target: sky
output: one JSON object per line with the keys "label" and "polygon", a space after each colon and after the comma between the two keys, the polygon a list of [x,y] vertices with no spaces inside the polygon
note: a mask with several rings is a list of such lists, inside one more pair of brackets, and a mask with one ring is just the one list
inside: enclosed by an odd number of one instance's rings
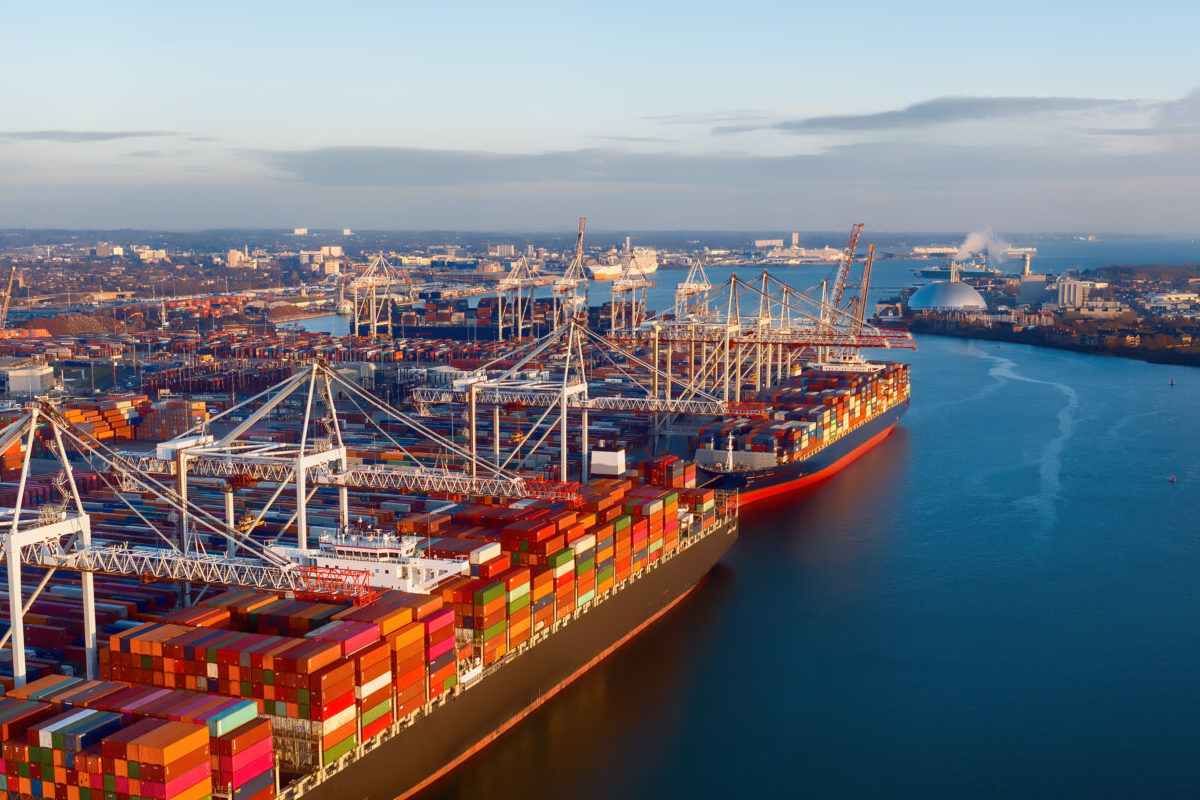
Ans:
{"label": "sky", "polygon": [[1200,62],[1195,49],[1200,2],[932,2],[615,2],[6,3],[0,81],[0,227],[289,228],[568,230],[580,215],[598,229],[839,230],[858,220],[879,231],[975,230],[1175,234],[1200,233]]}

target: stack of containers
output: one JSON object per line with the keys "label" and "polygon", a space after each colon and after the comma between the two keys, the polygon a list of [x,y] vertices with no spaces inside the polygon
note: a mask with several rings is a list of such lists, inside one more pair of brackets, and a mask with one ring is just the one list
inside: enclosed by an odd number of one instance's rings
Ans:
{"label": "stack of containers", "polygon": [[[120,715],[91,709],[75,709],[43,720],[29,727],[26,732],[28,749],[25,754],[26,761],[31,767],[30,778],[33,782],[28,793],[34,796],[55,797],[57,785],[64,787],[77,778],[79,768],[85,766],[76,759],[82,751],[100,743],[107,736],[118,733],[123,727]],[[202,777],[208,780],[207,758],[204,759]],[[203,745],[207,751],[207,736],[203,736]]]}
{"label": "stack of containers", "polygon": [[714,489],[698,488],[680,492],[680,501],[700,524],[703,529],[712,523],[715,518],[716,510],[716,498]]}
{"label": "stack of containers", "polygon": [[305,638],[334,643],[340,647],[342,656],[348,656],[372,644],[379,642],[381,638],[380,626],[374,623],[349,620],[335,620],[308,633]]}
{"label": "stack of containers", "polygon": [[473,594],[472,622],[471,626],[474,655],[486,666],[496,661],[508,651],[506,604],[506,585],[504,581],[498,580],[486,584],[476,589]]}
{"label": "stack of containers", "polygon": [[270,800],[275,794],[276,779],[272,727],[268,719],[256,719],[240,726],[230,732],[215,739],[210,739],[213,789],[227,792],[231,800]]}
{"label": "stack of containers", "polygon": [[621,514],[612,520],[614,535],[614,580],[619,583],[628,579],[632,571],[632,518],[625,514]]}
{"label": "stack of containers", "polygon": [[531,578],[531,605],[533,632],[537,632],[554,623],[555,615],[554,569],[548,567],[533,568]]}
{"label": "stack of containers", "polygon": [[574,551],[570,548],[565,548],[549,556],[548,562],[553,578],[553,588],[555,613],[553,618],[557,621],[571,614],[575,608],[575,570]]}
{"label": "stack of containers", "polygon": [[427,662],[424,642],[425,636],[425,626],[420,622],[412,622],[399,628],[390,639],[392,666],[395,677],[395,714],[398,719],[406,717],[424,705],[428,698],[427,685]]}
{"label": "stack of containers", "polygon": [[505,585],[506,609],[508,620],[508,650],[511,651],[529,640],[532,630],[532,594],[531,571],[529,567],[514,567],[498,577]]}
{"label": "stack of containers", "polygon": [[[211,796],[213,791],[208,732],[203,726],[179,722],[145,719],[107,737],[100,744],[99,758],[92,754],[85,758],[84,770],[79,771],[80,800],[98,800],[111,797],[141,797],[171,800],[198,800]],[[90,790],[90,799],[82,794],[85,788]]]}
{"label": "stack of containers", "polygon": [[77,677],[55,674],[45,676],[29,682],[21,687],[15,687],[7,691],[7,697],[25,700],[44,702],[46,697],[63,690],[83,683],[82,679]]}
{"label": "stack of containers", "polygon": [[7,742],[21,737],[29,727],[54,715],[54,710],[51,704],[28,700],[24,700],[13,697],[2,697],[0,701],[0,740]]}
{"label": "stack of containers", "polygon": [[596,537],[592,534],[585,534],[570,544],[574,554],[576,589],[576,605],[581,606],[589,602],[595,597],[596,581]]}
{"label": "stack of containers", "polygon": [[595,588],[596,594],[602,594],[611,590],[615,583],[614,532],[612,523],[602,523],[591,528],[590,532],[595,538]]}
{"label": "stack of containers", "polygon": [[352,750],[357,745],[358,719],[354,663],[347,660],[341,660],[313,674],[308,691],[311,726],[308,742],[316,747],[301,748],[301,752],[314,759],[314,764],[304,766],[326,766]]}
{"label": "stack of containers", "polygon": [[679,494],[675,491],[668,491],[663,498],[664,503],[663,514],[664,539],[663,550],[664,555],[671,553],[677,548],[678,544],[680,524],[679,517]]}
{"label": "stack of containers", "polygon": [[631,532],[630,536],[632,552],[631,569],[634,573],[641,570],[648,564],[648,539],[649,521],[644,517],[633,517],[630,526]]}
{"label": "stack of containers", "polygon": [[[423,643],[425,648],[426,668],[428,675],[428,690],[427,699],[431,700],[451,690],[457,683],[457,653],[455,645],[455,616],[452,609],[443,608],[424,617],[419,621],[424,631]],[[501,587],[500,597],[503,598],[503,583]]]}
{"label": "stack of containers", "polygon": [[384,731],[395,720],[393,704],[395,692],[394,675],[392,669],[392,647],[387,641],[381,641],[368,646],[354,654],[353,659],[355,663],[360,734],[360,740],[365,741]]}
{"label": "stack of containers", "polygon": [[232,613],[230,609],[224,608],[197,606],[190,606],[178,609],[160,617],[161,621],[188,626],[215,629],[229,629],[232,618]]}

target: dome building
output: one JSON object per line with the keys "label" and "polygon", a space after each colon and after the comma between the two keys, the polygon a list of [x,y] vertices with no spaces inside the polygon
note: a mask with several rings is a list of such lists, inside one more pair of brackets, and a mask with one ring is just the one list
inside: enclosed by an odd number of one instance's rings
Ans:
{"label": "dome building", "polygon": [[986,301],[977,290],[958,279],[957,265],[952,265],[950,281],[935,281],[922,287],[912,294],[908,301],[908,309],[915,311],[987,311]]}

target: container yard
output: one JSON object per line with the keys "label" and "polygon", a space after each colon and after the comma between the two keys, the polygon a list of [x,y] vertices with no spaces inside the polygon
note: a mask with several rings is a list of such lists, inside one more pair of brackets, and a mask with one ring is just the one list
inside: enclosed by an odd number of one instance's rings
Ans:
{"label": "container yard", "polygon": [[[613,298],[586,324],[572,279],[562,279],[550,301],[532,298],[541,276],[518,274],[467,312],[463,302],[426,299],[393,317],[376,284],[362,283],[353,296],[357,337],[250,328],[41,337],[37,346],[93,366],[107,358],[127,381],[111,390],[33,398],[9,411],[1,437],[0,505],[9,509],[8,582],[0,603],[9,620],[0,667],[0,729],[6,790],[21,797],[221,798],[408,796],[467,758],[667,611],[698,584],[736,539],[738,505],[832,471],[890,431],[909,400],[907,367],[861,360],[858,347],[911,345],[905,334],[799,322],[739,298],[751,290],[787,307],[791,290],[731,280],[716,288],[694,267],[669,313],[651,314],[636,275],[614,282]],[[494,324],[492,341],[396,337],[408,325],[454,326]],[[0,347],[19,357],[31,340],[8,339]]]}

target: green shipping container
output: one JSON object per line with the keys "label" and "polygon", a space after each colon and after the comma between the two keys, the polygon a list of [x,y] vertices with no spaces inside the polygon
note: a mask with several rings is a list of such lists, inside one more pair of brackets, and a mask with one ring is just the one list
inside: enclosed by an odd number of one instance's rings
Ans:
{"label": "green shipping container", "polygon": [[559,551],[548,557],[548,565],[553,568],[557,568],[562,566],[571,562],[574,557],[574,553],[572,549],[569,548]]}
{"label": "green shipping container", "polygon": [[510,615],[523,609],[529,606],[531,595],[528,593],[525,594],[507,603],[507,613]]}
{"label": "green shipping container", "polygon": [[504,595],[506,588],[504,582],[495,582],[475,592],[473,598],[475,606],[482,606]]}
{"label": "green shipping container", "polygon": [[581,575],[595,568],[595,561],[594,556],[576,564],[575,571],[576,575]]}
{"label": "green shipping container", "polygon": [[356,736],[349,736],[343,741],[324,751],[323,752],[322,766],[326,766],[352,750],[356,744]]}
{"label": "green shipping container", "polygon": [[369,725],[392,711],[391,698],[388,699],[362,714],[362,725],[365,726]]}

